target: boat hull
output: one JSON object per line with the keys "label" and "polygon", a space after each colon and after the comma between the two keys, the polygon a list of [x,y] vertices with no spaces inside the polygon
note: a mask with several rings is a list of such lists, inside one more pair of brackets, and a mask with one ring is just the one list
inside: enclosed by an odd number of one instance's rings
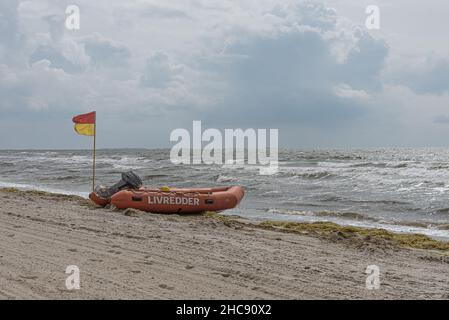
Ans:
{"label": "boat hull", "polygon": [[111,199],[105,198],[100,197],[99,195],[94,192],[93,192],[89,194],[89,196],[90,200],[94,202],[96,204],[102,207],[104,207],[109,204],[110,204]]}
{"label": "boat hull", "polygon": [[[244,195],[244,191],[242,187],[238,186],[233,186],[229,187],[189,189],[171,189],[164,191],[157,189],[147,189],[143,188],[136,190],[129,189],[120,191],[112,196],[109,203],[120,209],[132,208],[148,212],[161,213],[199,213],[207,211],[222,211],[236,207],[240,202]],[[96,195],[90,195],[91,200],[102,206],[106,205],[107,200]]]}

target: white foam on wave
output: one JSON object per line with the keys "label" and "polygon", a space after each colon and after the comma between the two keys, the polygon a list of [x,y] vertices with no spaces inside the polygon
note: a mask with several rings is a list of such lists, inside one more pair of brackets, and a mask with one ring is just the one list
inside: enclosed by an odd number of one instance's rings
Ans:
{"label": "white foam on wave", "polygon": [[234,182],[238,181],[238,178],[230,176],[221,175],[220,174],[216,180],[218,182]]}
{"label": "white foam on wave", "polygon": [[351,226],[365,228],[373,228],[384,229],[391,232],[400,233],[407,233],[422,234],[434,238],[449,241],[449,231],[435,228],[416,227],[385,222],[359,221],[348,219],[344,219],[336,217],[328,217],[324,218],[315,216],[312,211],[305,211],[285,210],[271,209],[267,212],[270,214],[275,214],[276,219],[279,219],[288,221],[311,222],[331,222],[345,226]]}
{"label": "white foam on wave", "polygon": [[449,231],[445,230],[429,228],[419,227],[414,227],[402,225],[396,225],[384,223],[367,223],[351,221],[348,225],[360,227],[375,228],[385,229],[392,232],[399,233],[405,233],[422,234],[434,238],[443,239],[441,240],[449,241]]}
{"label": "white foam on wave", "polygon": [[[0,155],[1,159],[15,160],[16,162],[49,163],[74,164],[79,165],[90,164],[92,161],[92,155],[59,155],[53,152],[47,153],[27,153],[31,156],[23,156],[23,154],[17,155]],[[132,169],[139,169],[144,168],[147,164],[152,162],[153,160],[142,157],[124,156],[119,158],[101,157],[97,157],[96,164],[105,164],[110,165],[117,169],[123,169],[127,170]]]}
{"label": "white foam on wave", "polygon": [[47,187],[45,186],[39,186],[27,184],[24,184],[12,183],[0,181],[0,187],[5,188],[16,188],[20,190],[35,190],[58,194],[73,195],[80,196],[86,198],[88,198],[89,192],[73,191],[60,189]]}

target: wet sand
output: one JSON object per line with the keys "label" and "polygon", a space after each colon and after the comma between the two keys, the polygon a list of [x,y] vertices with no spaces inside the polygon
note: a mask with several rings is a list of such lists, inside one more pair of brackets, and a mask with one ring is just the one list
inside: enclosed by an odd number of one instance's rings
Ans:
{"label": "wet sand", "polygon": [[[366,299],[449,299],[449,254],[445,252],[402,248],[392,244],[366,239],[362,241],[351,241],[339,236],[323,238],[313,234],[288,233],[264,228],[248,221],[235,221],[207,215],[188,216],[147,214],[131,210],[121,211],[93,207],[80,198],[31,192],[0,190],[0,299]],[[71,291],[66,288],[66,268],[71,264],[80,268],[80,289]],[[380,269],[380,289],[366,290],[367,265],[377,265]]]}

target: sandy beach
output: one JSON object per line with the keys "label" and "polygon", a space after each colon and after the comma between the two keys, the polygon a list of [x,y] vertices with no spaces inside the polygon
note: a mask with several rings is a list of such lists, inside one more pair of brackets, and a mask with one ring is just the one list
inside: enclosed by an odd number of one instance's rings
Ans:
{"label": "sandy beach", "polygon": [[[349,239],[342,233],[324,237],[312,232],[292,233],[261,226],[254,222],[211,215],[182,216],[149,214],[136,211],[119,211],[91,206],[88,201],[78,197],[12,190],[0,190],[0,299],[7,299],[365,299],[404,299],[408,298],[449,299],[449,251],[404,248],[388,241],[379,241],[370,237]],[[69,291],[66,287],[66,268],[71,264],[80,268],[81,289]],[[366,290],[366,267],[374,264],[380,267],[380,289]]]}

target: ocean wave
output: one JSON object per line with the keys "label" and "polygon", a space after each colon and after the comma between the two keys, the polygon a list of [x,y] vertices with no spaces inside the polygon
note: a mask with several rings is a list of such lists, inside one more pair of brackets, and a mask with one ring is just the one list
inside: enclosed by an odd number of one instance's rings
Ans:
{"label": "ocean wave", "polygon": [[379,221],[379,219],[361,213],[353,212],[347,211],[349,212],[341,211],[318,211],[320,212],[315,212],[314,214],[319,217],[334,217],[353,220],[360,220],[375,221]]}
{"label": "ocean wave", "polygon": [[[276,215],[284,215],[278,219],[305,222],[310,222],[327,221],[336,223],[345,226],[353,226],[365,228],[370,228],[383,229],[394,232],[401,233],[410,233],[423,234],[431,237],[449,240],[449,226],[446,224],[435,225],[422,223],[416,223],[404,221],[402,224],[401,221],[387,221],[373,217],[357,213],[331,212],[333,211],[323,212],[319,213],[311,211],[290,210],[276,209],[268,209],[267,212]],[[289,216],[292,218],[287,218],[284,216]]]}
{"label": "ocean wave", "polygon": [[21,190],[35,190],[48,192],[53,193],[71,195],[75,195],[80,196],[86,198],[88,198],[89,192],[76,191],[63,189],[54,188],[40,185],[23,184],[0,181],[0,188],[15,188]]}
{"label": "ocean wave", "polygon": [[[283,197],[282,193],[279,192],[267,191],[265,192],[260,193],[260,197],[263,198],[265,198],[282,199]],[[284,202],[281,203],[284,204]]]}
{"label": "ocean wave", "polygon": [[150,175],[145,175],[144,178],[145,180],[158,178],[162,178],[169,177],[169,175],[165,174],[148,174]]}
{"label": "ocean wave", "polygon": [[41,180],[46,181],[69,181],[78,180],[84,177],[78,176],[74,176],[70,175],[68,176],[57,176],[51,177],[41,178]]}
{"label": "ocean wave", "polygon": [[437,209],[433,211],[433,213],[438,214],[449,214],[449,208],[439,208],[441,209]]}
{"label": "ocean wave", "polygon": [[321,207],[325,206],[323,204],[308,202],[296,201],[292,200],[288,200],[286,201],[282,201],[281,204],[285,206],[295,207]]}
{"label": "ocean wave", "polygon": [[[51,164],[67,164],[84,165],[92,163],[92,155],[64,155],[52,154],[32,153],[26,156],[10,156],[6,159],[26,163],[28,162],[34,164],[38,163]],[[153,160],[142,157],[120,156],[113,156],[103,157],[99,154],[95,162],[99,165],[107,165],[125,168],[128,169],[132,167],[145,167],[143,166]]]}
{"label": "ocean wave", "polygon": [[278,174],[282,177],[296,177],[306,179],[312,179],[310,180],[317,179],[324,179],[331,178],[336,176],[336,174],[326,170],[321,171],[297,172],[295,172],[295,170],[288,169],[290,170],[283,170]]}
{"label": "ocean wave", "polygon": [[283,209],[269,208],[265,210],[265,211],[272,214],[281,214],[292,215],[309,216],[313,215],[313,211],[299,210]]}
{"label": "ocean wave", "polygon": [[428,170],[440,170],[449,169],[449,163],[433,163],[435,164],[431,164],[427,169]]}
{"label": "ocean wave", "polygon": [[362,160],[366,157],[356,154],[333,154],[333,151],[309,151],[307,152],[299,152],[296,154],[292,154],[288,155],[281,153],[280,158],[290,161],[304,160],[319,161],[330,161],[334,160],[343,161],[358,160]]}
{"label": "ocean wave", "polygon": [[363,168],[367,167],[380,168],[405,168],[409,166],[409,163],[405,162],[360,162],[362,163],[358,163],[350,164],[349,167],[354,168]]}
{"label": "ocean wave", "polygon": [[319,195],[316,195],[315,198],[320,201],[325,202],[337,202],[342,200],[343,198],[340,196],[333,194],[323,194]]}
{"label": "ocean wave", "polygon": [[[277,173],[269,170],[261,173],[261,166],[238,163],[230,163],[219,165],[173,165],[169,159],[169,150],[162,151],[148,150],[99,150],[97,160],[97,176],[99,181],[111,184],[119,179],[123,171],[134,170],[142,177],[146,184],[178,185],[183,187],[198,186],[210,186],[224,184],[240,184],[246,188],[246,211],[257,210],[273,206],[307,211],[312,210],[315,214],[285,215],[293,219],[300,217],[321,220],[351,220],[349,212],[362,213],[379,218],[419,221],[423,216],[438,223],[448,221],[449,207],[446,200],[449,193],[449,149],[432,151],[416,149],[336,150],[285,150],[279,153],[279,167]],[[92,155],[90,151],[56,151],[48,152],[40,150],[21,153],[17,151],[0,151],[0,180],[29,184],[29,189],[43,187],[68,190],[90,190],[90,172],[92,165]],[[279,214],[263,212],[268,219]],[[353,221],[365,221],[354,216]],[[261,175],[267,172],[270,176]]]}
{"label": "ocean wave", "polygon": [[355,212],[335,211],[326,210],[324,211],[297,210],[287,209],[278,209],[272,208],[265,211],[275,214],[298,215],[303,216],[326,217],[331,217],[350,220],[358,220],[375,221],[379,221],[379,219],[360,213]]}
{"label": "ocean wave", "polygon": [[216,182],[221,182],[219,183],[226,182],[237,182],[238,180],[238,178],[230,176],[220,175],[216,178]]}
{"label": "ocean wave", "polygon": [[410,203],[404,201],[394,200],[359,200],[349,199],[345,199],[345,201],[353,203],[368,204],[374,204],[393,205],[409,205]]}
{"label": "ocean wave", "polygon": [[146,168],[143,166],[131,165],[119,164],[116,163],[112,164],[112,166],[114,169],[127,170],[136,170]]}
{"label": "ocean wave", "polygon": [[367,162],[364,162],[360,163],[350,164],[349,167],[356,168],[372,167],[381,168],[385,168],[387,165],[387,163],[381,163]]}
{"label": "ocean wave", "polygon": [[388,162],[387,167],[392,168],[404,168],[408,167],[408,163],[404,162],[400,162],[402,163],[392,163],[394,164],[389,163]]}

